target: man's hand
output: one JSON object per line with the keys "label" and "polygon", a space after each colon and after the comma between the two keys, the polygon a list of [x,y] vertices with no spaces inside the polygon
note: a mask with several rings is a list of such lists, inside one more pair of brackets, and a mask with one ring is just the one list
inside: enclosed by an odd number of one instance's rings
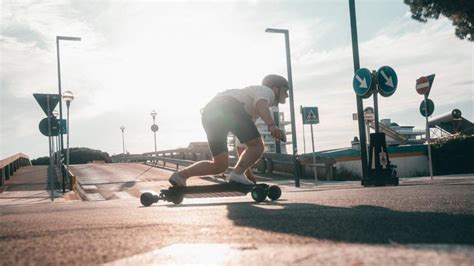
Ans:
{"label": "man's hand", "polygon": [[274,125],[273,123],[269,128],[268,128],[273,138],[280,140],[283,140],[283,137],[286,141],[286,139],[282,130]]}

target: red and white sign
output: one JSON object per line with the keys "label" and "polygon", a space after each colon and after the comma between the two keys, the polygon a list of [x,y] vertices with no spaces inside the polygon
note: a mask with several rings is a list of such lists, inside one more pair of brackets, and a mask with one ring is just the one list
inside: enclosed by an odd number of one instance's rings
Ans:
{"label": "red and white sign", "polygon": [[427,77],[423,76],[416,80],[416,90],[419,94],[423,95],[427,93],[429,90],[429,81]]}

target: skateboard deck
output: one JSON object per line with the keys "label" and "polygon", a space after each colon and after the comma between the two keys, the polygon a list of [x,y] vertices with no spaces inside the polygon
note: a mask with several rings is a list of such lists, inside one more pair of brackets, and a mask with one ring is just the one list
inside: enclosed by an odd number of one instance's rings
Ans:
{"label": "skateboard deck", "polygon": [[178,204],[182,202],[184,197],[189,198],[204,198],[215,197],[238,196],[242,196],[251,193],[252,197],[256,202],[263,202],[267,197],[271,200],[276,200],[280,198],[281,194],[281,190],[278,186],[274,185],[271,186],[267,184],[261,183],[250,185],[233,182],[228,183],[200,186],[170,187],[161,191],[160,195],[154,195],[148,192],[141,195],[140,200],[144,206],[148,206],[161,200],[171,202]]}

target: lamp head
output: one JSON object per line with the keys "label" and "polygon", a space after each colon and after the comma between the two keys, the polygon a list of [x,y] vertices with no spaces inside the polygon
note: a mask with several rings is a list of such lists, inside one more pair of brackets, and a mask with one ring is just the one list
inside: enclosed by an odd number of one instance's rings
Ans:
{"label": "lamp head", "polygon": [[61,40],[74,41],[81,41],[81,38],[80,37],[76,37],[62,36],[56,36],[57,40]]}
{"label": "lamp head", "polygon": [[267,28],[265,31],[265,32],[270,33],[281,33],[288,34],[288,30],[286,29],[281,29],[271,28]]}
{"label": "lamp head", "polygon": [[66,103],[69,103],[73,101],[74,100],[74,96],[72,92],[70,91],[65,91],[63,94],[63,98]]}

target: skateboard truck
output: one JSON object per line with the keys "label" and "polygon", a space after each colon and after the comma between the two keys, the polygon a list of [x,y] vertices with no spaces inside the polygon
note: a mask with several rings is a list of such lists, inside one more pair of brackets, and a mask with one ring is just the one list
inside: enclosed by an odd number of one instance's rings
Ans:
{"label": "skateboard truck", "polygon": [[274,201],[279,199],[281,195],[281,190],[278,186],[274,185],[271,186],[263,183],[252,185],[247,185],[234,182],[231,182],[224,184],[201,186],[177,187],[170,187],[161,191],[159,195],[148,192],[143,193],[140,197],[140,201],[143,206],[149,206],[162,200],[163,201],[173,202],[175,204],[179,204],[183,201],[184,195],[195,194],[206,194],[224,192],[236,192],[245,195],[250,192],[253,200],[256,202],[263,202],[267,197],[271,200]]}

